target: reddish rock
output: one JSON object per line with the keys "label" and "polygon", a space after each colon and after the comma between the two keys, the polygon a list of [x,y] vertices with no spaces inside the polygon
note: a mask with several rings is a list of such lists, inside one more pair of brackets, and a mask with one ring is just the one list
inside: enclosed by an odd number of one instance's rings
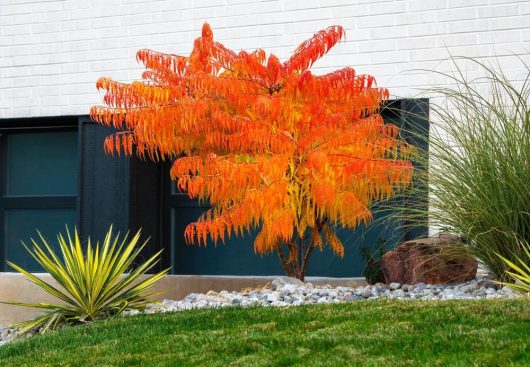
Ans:
{"label": "reddish rock", "polygon": [[382,260],[382,268],[386,283],[397,282],[403,284],[412,284],[420,282],[431,284],[442,284],[467,281],[475,278],[478,264],[475,258],[460,251],[455,251],[455,242],[461,242],[461,237],[450,235],[441,235],[437,237],[420,239],[402,243],[393,250],[383,255]]}

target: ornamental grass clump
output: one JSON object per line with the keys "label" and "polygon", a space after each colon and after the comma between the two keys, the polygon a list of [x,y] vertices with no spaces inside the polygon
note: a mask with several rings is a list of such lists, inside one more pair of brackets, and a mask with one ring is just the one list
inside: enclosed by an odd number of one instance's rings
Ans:
{"label": "ornamental grass clump", "polygon": [[111,226],[101,246],[98,242],[94,248],[89,238],[86,246],[82,245],[77,230],[72,237],[67,228],[66,238],[61,234],[57,235],[61,254],[56,253],[39,232],[40,244],[31,238],[32,248],[22,243],[28,252],[46,272],[50,274],[60,287],[48,283],[15,264],[7,262],[9,266],[21,273],[45,292],[57,298],[59,302],[50,304],[44,303],[1,302],[3,303],[48,310],[44,314],[33,319],[13,324],[12,328],[20,328],[19,333],[42,328],[42,332],[65,325],[82,324],[119,314],[126,310],[136,310],[144,308],[155,293],[145,294],[151,289],[153,284],[167,274],[168,269],[146,277],[142,277],[158,263],[159,252],[149,258],[139,266],[134,267],[134,262],[148,241],[138,246],[140,231],[129,239],[127,234],[121,240],[119,234],[113,235]]}
{"label": "ornamental grass clump", "polygon": [[[522,244],[530,242],[530,106],[530,71],[527,66],[524,80],[517,82],[511,80],[501,71],[471,58],[451,59],[456,68],[454,72],[441,74],[455,87],[440,87],[429,89],[429,94],[436,96],[430,106],[431,126],[429,140],[429,150],[414,159],[422,162],[419,167],[429,167],[428,171],[419,169],[415,175],[419,183],[414,190],[429,190],[428,214],[431,227],[445,228],[463,237],[464,241],[459,246],[473,255],[501,281],[509,281],[508,262],[519,265],[519,259],[529,259]],[[484,73],[480,78],[469,80],[458,64],[462,61],[469,62]],[[422,222],[428,213],[421,209],[408,211],[405,215],[409,223]],[[421,194],[409,196],[422,198]],[[423,205],[412,205],[418,209]]]}

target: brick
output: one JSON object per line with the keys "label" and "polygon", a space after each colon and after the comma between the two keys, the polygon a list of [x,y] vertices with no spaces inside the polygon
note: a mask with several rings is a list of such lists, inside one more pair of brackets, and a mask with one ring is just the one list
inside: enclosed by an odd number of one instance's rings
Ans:
{"label": "brick", "polygon": [[363,52],[364,53],[368,52],[372,52],[391,51],[396,50],[396,40],[391,39],[389,40],[379,40],[375,41],[369,40],[362,42],[358,42],[358,48],[359,52]]}
{"label": "brick", "polygon": [[[61,51],[67,53],[79,51],[86,51],[91,50],[92,42],[88,40],[79,40],[81,41],[76,40],[76,41],[65,42],[61,44]],[[98,44],[101,42],[97,41],[99,42],[94,42],[94,44]]]}
{"label": "brick", "polygon": [[483,0],[448,0],[447,5],[448,8],[457,8],[462,7],[479,6],[483,5],[487,2]]}
{"label": "brick", "polygon": [[31,97],[29,93],[31,92],[28,88],[28,95],[21,97],[16,98],[12,98],[12,104],[14,108],[26,107],[30,107],[38,105],[40,105],[41,99],[38,97]]}
{"label": "brick", "polygon": [[412,50],[410,53],[410,59],[412,62],[425,61],[442,60],[448,57],[449,55],[447,50],[443,48],[439,48],[435,49],[428,49]]}
{"label": "brick", "polygon": [[321,3],[321,1],[317,0],[304,0],[304,2],[301,2],[297,0],[287,0],[283,2],[283,10],[294,10],[312,8],[319,8]]}
{"label": "brick", "polygon": [[28,88],[11,88],[9,92],[10,99],[11,98],[24,98],[28,96],[28,93],[31,93],[31,88],[29,91]]}
{"label": "brick", "polygon": [[[6,37],[7,39],[5,43],[3,41],[4,37],[2,37],[2,46],[11,46],[11,45],[15,46],[22,45],[27,46],[36,44],[40,44],[41,36],[37,34],[18,34],[20,35],[12,36],[8,36]],[[4,52],[8,55],[9,55],[11,50],[4,50]]]}
{"label": "brick", "polygon": [[370,31],[370,35],[372,39],[382,39],[399,38],[403,38],[408,36],[410,27],[404,26],[395,26],[391,27],[386,27],[372,28]]}
{"label": "brick", "polygon": [[0,57],[0,69],[3,68],[10,68],[14,66],[14,58],[12,57]]}
{"label": "brick", "polygon": [[31,75],[36,75],[34,76],[41,75],[56,75],[61,73],[61,65],[59,64],[41,64],[43,65],[39,65],[31,66],[30,71],[31,69]]}
{"label": "brick", "polygon": [[394,15],[395,19],[395,24],[398,25],[414,24],[431,23],[435,22],[436,15],[436,11],[422,11],[418,12],[408,12],[398,13]]}
{"label": "brick", "polygon": [[[160,19],[156,20],[154,19],[154,15],[148,14],[138,14],[134,15],[130,15],[124,16],[119,18],[122,26],[129,26],[134,25],[149,24],[158,22]],[[173,19],[174,21],[178,19]]]}
{"label": "brick", "polygon": [[521,3],[521,0],[489,0],[489,3],[492,4],[500,4],[517,3]]}
{"label": "brick", "polygon": [[[90,21],[90,28],[96,29],[101,28],[115,27],[119,27],[123,24],[121,16],[115,17],[109,16],[105,16],[107,17],[103,17],[92,19]],[[150,16],[147,14],[148,15],[142,15],[149,20]]]}
{"label": "brick", "polygon": [[371,58],[371,63],[375,65],[380,64],[386,64],[404,62],[408,62],[410,59],[410,51],[388,51],[390,52],[372,53],[370,54]]}
{"label": "brick", "polygon": [[44,106],[63,106],[68,104],[69,102],[69,98],[61,95],[62,96],[47,96],[42,98],[42,102]]}
{"label": "brick", "polygon": [[402,50],[407,49],[411,50],[418,49],[422,49],[426,48],[431,49],[436,46],[436,36],[428,36],[426,37],[414,37],[403,39],[397,39],[396,44],[397,50]]}
{"label": "brick", "polygon": [[476,19],[477,17],[478,11],[476,7],[465,7],[467,8],[448,9],[444,9],[435,11],[436,20],[440,22],[452,22],[457,20],[461,20]]}
{"label": "brick", "polygon": [[3,10],[2,15],[15,15],[20,14],[43,13],[50,13],[57,12],[63,10],[63,1],[45,2],[34,2],[22,4],[18,4],[10,6],[5,6]]}
{"label": "brick", "polygon": [[[448,83],[442,77],[409,71],[415,69],[450,70],[450,62],[439,62],[451,54],[474,56],[485,62],[500,62],[509,77],[519,81],[526,70],[513,54],[518,55],[530,65],[528,43],[530,39],[530,2],[518,0],[315,0],[99,0],[82,1],[71,0],[11,0],[0,7],[0,117],[13,117],[68,114],[86,114],[91,103],[101,103],[102,95],[95,90],[95,80],[104,75],[123,81],[139,80],[143,69],[135,60],[136,50],[146,48],[186,55],[191,51],[193,41],[199,34],[205,19],[212,25],[216,39],[237,50],[260,47],[287,59],[298,44],[319,30],[331,25],[340,24],[346,28],[346,42],[339,44],[324,58],[315,64],[313,69],[316,74],[331,72],[339,67],[352,66],[360,73],[373,73],[380,85],[390,88],[392,94],[403,96],[417,95],[417,87]],[[473,77],[478,73],[476,66],[460,61]]]}
{"label": "brick", "polygon": [[467,20],[450,22],[448,25],[450,33],[471,32],[477,32],[488,31],[491,27],[490,19],[476,19],[472,20]]}
{"label": "brick", "polygon": [[27,25],[18,25],[6,26],[2,26],[2,36],[16,36],[24,34],[28,34],[32,33],[32,28],[31,26],[26,24]]}
{"label": "brick", "polygon": [[328,9],[309,9],[307,10],[293,11],[271,12],[258,15],[259,19],[259,24],[275,24],[287,22],[291,22],[308,19],[315,21],[332,18],[332,11]]}
{"label": "brick", "polygon": [[493,17],[498,17],[515,16],[519,15],[520,8],[520,4],[502,4],[504,5],[488,6],[483,6],[478,8],[478,18]]}
{"label": "brick", "polygon": [[524,3],[518,4],[520,13],[520,15],[529,15],[530,13],[530,2],[526,2]]}
{"label": "brick", "polygon": [[478,35],[474,33],[461,33],[457,34],[436,35],[436,47],[448,47],[453,46],[472,45],[478,43]]}
{"label": "brick", "polygon": [[81,37],[82,34],[85,38],[85,39],[90,37],[90,31],[86,30],[80,31],[71,31],[75,33],[73,34],[69,32],[64,32],[42,33],[38,36],[40,37],[39,43],[49,43],[62,42],[66,41],[70,37]]}
{"label": "brick", "polygon": [[14,118],[31,117],[35,117],[34,113],[33,115],[34,109],[30,108],[31,107],[16,108],[11,107],[4,117],[5,118]]}
{"label": "brick", "polygon": [[395,1],[389,6],[388,2],[372,3],[374,4],[369,5],[368,10],[369,8],[369,14],[373,15],[406,13],[406,5],[407,5],[405,1]]}
{"label": "brick", "polygon": [[419,11],[434,10],[443,9],[447,8],[447,0],[411,0],[407,2],[409,11]]}
{"label": "brick", "polygon": [[522,15],[524,16],[510,17],[492,18],[490,21],[492,30],[515,29],[519,29],[530,28],[530,15]]}
{"label": "brick", "polygon": [[30,77],[32,76],[32,72],[30,67],[26,66],[21,66],[14,64],[14,66],[9,68],[6,68],[2,70],[2,78],[12,78],[15,80],[21,79],[24,77]]}
{"label": "brick", "polygon": [[478,36],[479,44],[487,44],[491,43],[500,44],[507,42],[516,42],[522,40],[522,32],[519,30],[503,30],[499,31],[493,31],[480,33]]}
{"label": "brick", "polygon": [[344,18],[361,17],[373,15],[377,14],[370,12],[370,7],[365,4],[351,4],[344,5],[346,4],[337,4],[337,1],[335,1],[329,5],[328,9],[330,9],[332,13],[333,18],[337,19],[338,18]]}
{"label": "brick", "polygon": [[380,27],[391,26],[395,24],[395,16],[392,14],[384,14],[386,15],[369,16],[361,17],[355,20],[358,28],[376,28]]}

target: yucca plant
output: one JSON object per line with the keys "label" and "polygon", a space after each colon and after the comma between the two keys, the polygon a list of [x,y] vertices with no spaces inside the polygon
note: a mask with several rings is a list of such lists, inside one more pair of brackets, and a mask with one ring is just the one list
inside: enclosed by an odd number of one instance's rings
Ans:
{"label": "yucca plant", "polygon": [[94,248],[89,238],[84,251],[76,229],[73,238],[67,228],[65,237],[61,234],[57,236],[61,256],[53,250],[44,237],[39,232],[40,244],[32,238],[32,249],[22,242],[28,253],[56,280],[60,287],[55,287],[15,264],[7,262],[12,268],[26,276],[29,280],[46,292],[57,298],[60,303],[41,303],[3,302],[9,304],[48,310],[44,314],[33,319],[17,323],[11,326],[19,329],[21,334],[34,329],[40,329],[44,332],[62,325],[81,324],[118,314],[126,310],[142,309],[156,293],[146,294],[153,284],[167,274],[169,268],[148,277],[141,277],[158,263],[159,252],[152,256],[139,266],[133,268],[133,263],[148,241],[138,246],[140,231],[129,239],[127,234],[120,240],[119,232],[115,236],[111,225],[102,244],[97,243]]}
{"label": "yucca plant", "polygon": [[525,293],[530,294],[530,244],[526,242],[520,245],[524,253],[522,257],[516,255],[514,256],[515,260],[513,261],[510,260],[501,255],[498,255],[501,260],[506,264],[509,269],[506,273],[513,281],[513,283],[499,283],[505,285],[506,285],[515,290],[521,291]]}

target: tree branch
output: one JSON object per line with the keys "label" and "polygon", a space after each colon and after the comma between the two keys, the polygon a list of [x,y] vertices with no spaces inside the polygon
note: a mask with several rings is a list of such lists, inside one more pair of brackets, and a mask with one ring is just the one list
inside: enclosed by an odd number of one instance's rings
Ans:
{"label": "tree branch", "polygon": [[285,272],[287,275],[292,277],[293,275],[292,269],[289,267],[289,263],[288,258],[287,259],[283,250],[282,244],[278,244],[277,249],[278,254]]}
{"label": "tree branch", "polygon": [[289,248],[289,260],[291,265],[293,269],[294,276],[298,279],[300,275],[300,271],[299,252],[298,243],[294,242],[292,242],[288,244]]}
{"label": "tree branch", "polygon": [[[315,247],[317,246],[313,239],[309,246],[303,255],[303,256],[299,277],[299,279],[303,281],[305,277],[305,273],[306,273],[309,261],[309,259]],[[316,230],[318,235],[320,235],[320,231],[321,232],[324,225],[328,218],[324,218],[323,222],[319,222],[313,230],[314,231]]]}

